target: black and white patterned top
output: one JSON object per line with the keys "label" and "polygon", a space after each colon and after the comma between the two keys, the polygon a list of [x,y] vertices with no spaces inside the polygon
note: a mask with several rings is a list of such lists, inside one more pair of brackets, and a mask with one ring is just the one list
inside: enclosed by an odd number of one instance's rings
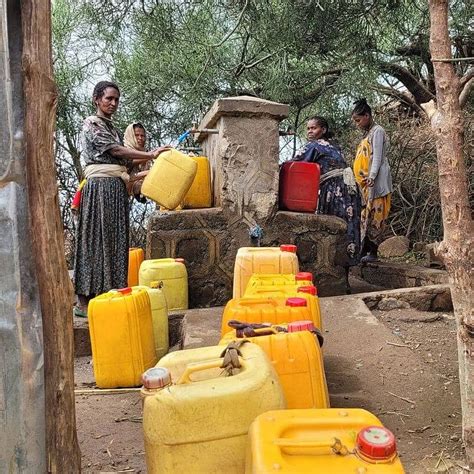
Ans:
{"label": "black and white patterned top", "polygon": [[111,120],[104,117],[94,115],[87,117],[84,121],[81,136],[81,146],[82,156],[86,165],[91,164],[116,164],[126,166],[129,161],[125,158],[114,157],[109,151],[114,147],[118,145],[123,145],[123,139],[120,132],[116,129]]}

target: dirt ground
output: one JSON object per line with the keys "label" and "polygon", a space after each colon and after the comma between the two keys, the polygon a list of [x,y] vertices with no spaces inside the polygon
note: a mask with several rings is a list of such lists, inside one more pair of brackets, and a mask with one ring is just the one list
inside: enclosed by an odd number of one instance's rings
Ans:
{"label": "dirt ground", "polygon": [[[326,337],[330,342],[324,352],[327,377],[332,407],[357,406],[370,409],[396,434],[400,454],[407,473],[421,474],[429,472],[468,473],[463,457],[455,330],[455,322],[452,313],[425,313],[410,309],[386,311],[374,311],[373,314],[381,324],[382,334],[377,350],[368,349],[363,356],[346,353],[350,346],[344,348],[342,331],[331,324],[327,324]],[[124,395],[80,395],[76,397],[77,426],[82,455],[83,473],[107,472],[146,472],[141,424],[141,401],[138,392]],[[76,359],[76,388],[85,389],[93,387],[93,377],[90,356]],[[357,338],[358,334],[350,334],[350,339]]]}
{"label": "dirt ground", "polygon": [[[433,413],[426,413],[426,424],[414,430],[403,430],[404,417],[401,413],[393,416],[399,419],[404,436],[411,440],[407,443],[413,447],[412,453],[416,455],[418,442],[421,438],[421,433],[429,433],[428,437],[432,454],[423,456],[422,465],[426,466],[426,472],[443,472],[456,473],[469,472],[463,458],[463,449],[461,437],[461,413],[459,387],[455,321],[452,313],[423,312],[410,309],[395,309],[391,311],[373,311],[374,315],[388,327],[392,330],[393,334],[400,338],[402,344],[409,346],[410,350],[419,355],[421,359],[426,366],[426,370],[434,373],[438,376],[446,396],[441,398],[446,416],[433,418],[434,413],[439,414],[436,403],[440,398],[433,393],[429,387],[418,387],[417,391],[424,391],[428,398],[432,397],[433,405]],[[400,393],[408,392],[415,387],[406,386]],[[423,472],[421,467],[417,472]],[[433,467],[433,460],[437,461]]]}

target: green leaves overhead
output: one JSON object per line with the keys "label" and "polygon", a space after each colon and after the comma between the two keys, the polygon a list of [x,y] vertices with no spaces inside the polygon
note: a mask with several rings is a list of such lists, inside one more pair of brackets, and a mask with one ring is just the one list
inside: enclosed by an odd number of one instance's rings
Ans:
{"label": "green leaves overhead", "polygon": [[[427,47],[428,17],[426,0],[142,0],[138,1],[80,0],[70,7],[64,0],[54,2],[56,69],[62,91],[68,91],[68,80],[75,87],[100,78],[98,71],[114,77],[121,87],[123,96],[120,119],[124,123],[137,118],[145,122],[157,141],[165,142],[178,135],[205,112],[216,98],[230,95],[249,94],[290,104],[293,118],[316,111],[339,119],[346,117],[353,99],[361,95],[376,100],[387,95],[401,100],[416,111],[420,101],[433,93],[432,68]],[[466,31],[467,2],[453,1],[453,28],[462,36]],[[102,50],[99,61],[87,70],[88,77],[81,76],[84,52]],[[70,53],[65,55],[64,30],[69,31],[77,51],[76,64]],[[67,73],[63,71],[61,64],[66,65]],[[74,15],[80,15],[77,24]]]}

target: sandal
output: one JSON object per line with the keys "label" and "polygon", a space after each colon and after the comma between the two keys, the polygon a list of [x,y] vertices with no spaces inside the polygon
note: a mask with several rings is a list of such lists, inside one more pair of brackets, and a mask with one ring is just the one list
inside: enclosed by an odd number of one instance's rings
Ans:
{"label": "sandal", "polygon": [[86,318],[87,318],[87,311],[85,311],[79,308],[78,306],[74,306],[73,310],[73,314],[75,317]]}

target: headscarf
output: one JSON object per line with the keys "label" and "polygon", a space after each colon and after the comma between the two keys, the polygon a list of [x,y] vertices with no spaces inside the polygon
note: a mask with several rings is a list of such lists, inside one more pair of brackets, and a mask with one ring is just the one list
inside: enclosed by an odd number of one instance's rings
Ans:
{"label": "headscarf", "polygon": [[128,148],[131,148],[136,150],[143,151],[138,145],[134,132],[134,128],[135,126],[139,126],[140,128],[144,128],[142,124],[138,122],[134,122],[127,126],[127,127],[124,134],[124,146]]}

